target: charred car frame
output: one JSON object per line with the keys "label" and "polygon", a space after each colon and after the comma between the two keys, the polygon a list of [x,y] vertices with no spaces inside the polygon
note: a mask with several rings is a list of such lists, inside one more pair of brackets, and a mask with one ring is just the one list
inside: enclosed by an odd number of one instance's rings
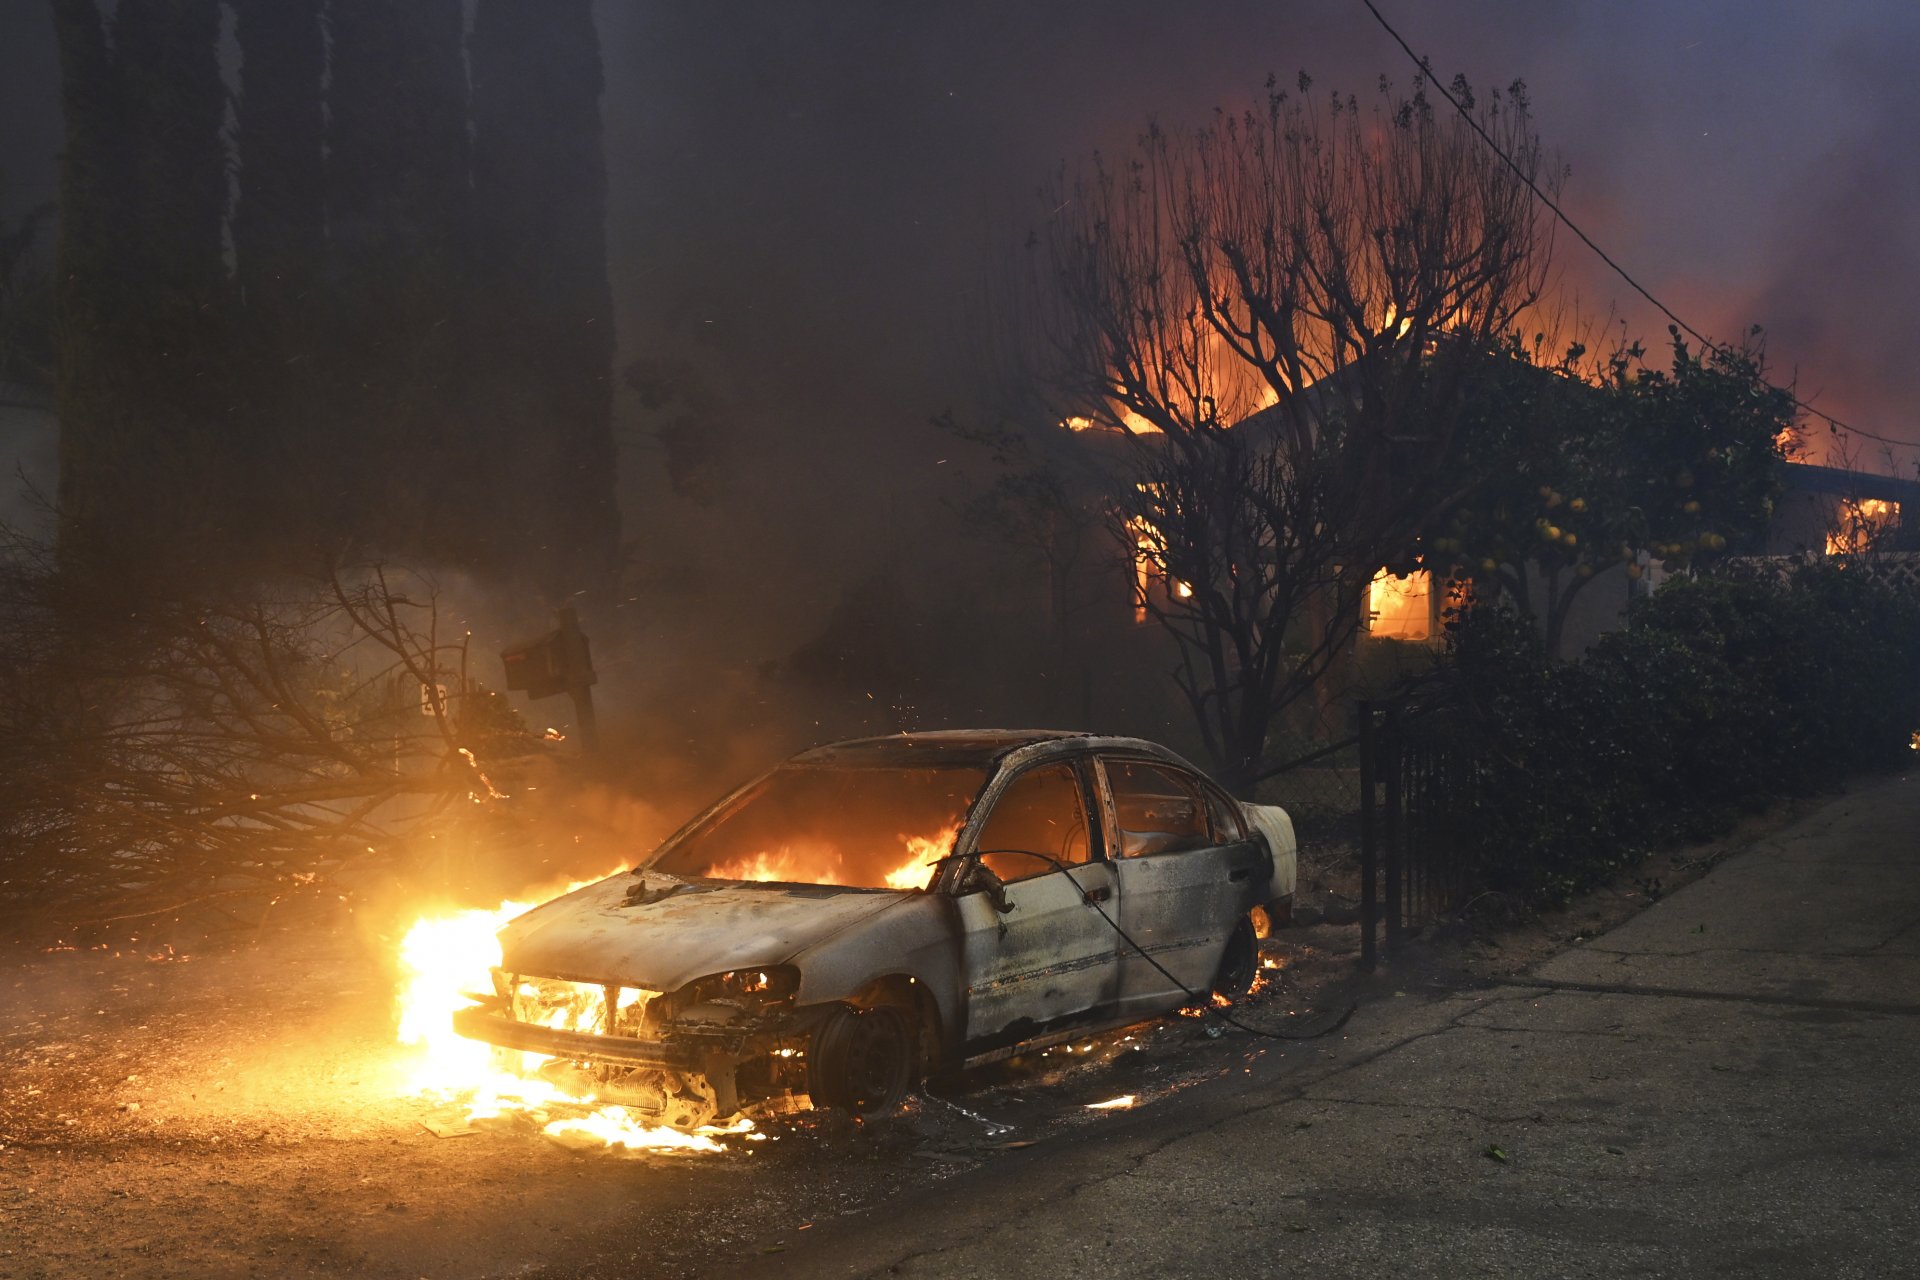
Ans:
{"label": "charred car frame", "polygon": [[492,998],[456,1014],[456,1030],[502,1049],[545,1056],[538,1069],[683,1128],[730,1114],[826,1105],[863,1113],[894,1107],[917,1079],[1162,1015],[1211,990],[1237,996],[1253,981],[1263,922],[1290,907],[1295,875],[1294,831],[1282,809],[1241,803],[1169,750],[1139,739],[1034,731],[953,731],[844,742],[804,752],[698,815],[637,867],[535,908],[506,926]]}

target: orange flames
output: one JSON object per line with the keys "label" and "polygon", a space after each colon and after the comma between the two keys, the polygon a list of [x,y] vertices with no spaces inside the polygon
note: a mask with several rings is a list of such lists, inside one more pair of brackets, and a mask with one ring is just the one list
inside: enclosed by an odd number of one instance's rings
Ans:
{"label": "orange flames", "polygon": [[956,822],[928,837],[900,836],[908,851],[908,860],[885,876],[887,887],[902,890],[922,889],[926,887],[931,877],[934,864],[949,854],[960,829],[960,823]]}
{"label": "orange flames", "polygon": [[[492,970],[502,959],[496,932],[510,920],[541,902],[594,882],[582,880],[534,901],[507,901],[494,908],[461,910],[417,919],[400,944],[400,983],[396,994],[397,1040],[413,1052],[402,1094],[463,1105],[469,1125],[516,1114],[524,1116],[545,1135],[566,1145],[657,1151],[721,1151],[717,1136],[751,1130],[750,1120],[725,1129],[704,1127],[691,1133],[643,1123],[624,1107],[604,1104],[591,1095],[572,1094],[533,1074],[545,1059],[542,1055],[501,1051],[453,1033],[451,1016],[492,990]],[[576,1010],[562,1010],[548,1022],[565,1021],[578,1030],[598,1030],[602,1013],[585,1013],[587,1001]],[[639,999],[641,992],[623,993],[623,999]]]}
{"label": "orange flames", "polygon": [[[1162,429],[1134,410],[1122,409],[1119,414],[1120,429],[1133,434],[1162,434]],[[1075,433],[1099,430],[1112,430],[1116,428],[1087,416],[1069,416],[1060,423],[1062,427]]]}
{"label": "orange flames", "polygon": [[771,853],[762,851],[751,856],[710,866],[705,874],[711,878],[761,882],[828,884],[839,883],[840,855],[829,846],[784,846]]}
{"label": "orange flames", "polygon": [[906,860],[878,877],[878,884],[848,871],[841,851],[821,842],[799,842],[708,867],[705,874],[711,878],[761,882],[778,882],[912,890],[926,888],[934,865],[950,852],[961,825],[957,820],[929,836],[902,834],[898,836],[906,852]]}
{"label": "orange flames", "polygon": [[1837,514],[1838,525],[1826,535],[1826,552],[1828,556],[1858,555],[1870,550],[1883,532],[1899,522],[1901,511],[1899,504],[1879,499],[1849,500],[1840,502]]}

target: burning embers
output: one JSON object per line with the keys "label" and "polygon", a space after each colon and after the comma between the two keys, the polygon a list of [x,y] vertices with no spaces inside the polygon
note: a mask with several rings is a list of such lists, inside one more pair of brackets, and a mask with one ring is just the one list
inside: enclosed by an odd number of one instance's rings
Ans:
{"label": "burning embers", "polygon": [[419,1054],[405,1092],[464,1107],[468,1125],[519,1124],[570,1147],[715,1152],[723,1149],[716,1138],[732,1133],[754,1137],[751,1121],[740,1120],[725,1128],[714,1128],[715,1099],[703,1080],[658,1070],[645,1083],[625,1081],[625,1097],[614,1098],[594,1073],[546,1055],[500,1049],[455,1034],[453,1015],[493,995],[509,1000],[516,1020],[551,1029],[599,1035],[633,1034],[644,1022],[654,992],[530,978],[502,979],[496,970],[502,958],[496,932],[509,920],[538,904],[510,900],[491,910],[467,910],[418,920],[403,939],[400,955],[402,975],[398,996],[398,1040]]}

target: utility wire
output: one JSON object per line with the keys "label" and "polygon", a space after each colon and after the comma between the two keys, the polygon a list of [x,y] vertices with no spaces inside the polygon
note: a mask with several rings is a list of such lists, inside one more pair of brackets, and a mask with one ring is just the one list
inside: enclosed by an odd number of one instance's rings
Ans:
{"label": "utility wire", "polygon": [[1057,869],[1080,889],[1085,903],[1096,910],[1115,933],[1187,997],[1191,1004],[1197,1004],[1208,1014],[1244,1032],[1259,1038],[1288,1041],[1301,1041],[1321,1038],[1343,1028],[1357,1010],[1357,1003],[1352,1003],[1333,1021],[1313,1031],[1300,1033],[1266,1030],[1249,1025],[1235,1018],[1222,1007],[1213,1003],[1210,992],[1201,993],[1191,990],[1149,953],[1109,915],[1096,899],[1086,892],[1064,867],[1056,865]]}
{"label": "utility wire", "polygon": [[1283,1041],[1303,1041],[1321,1038],[1343,1028],[1357,1010],[1357,1002],[1353,1002],[1334,1020],[1310,1032],[1271,1031],[1249,1025],[1236,1019],[1222,1007],[1213,1003],[1211,991],[1197,992],[1189,988],[1134,939],[1100,904],[1098,900],[1072,875],[1069,865],[1051,856],[1027,850],[1002,849],[986,851],[975,850],[976,857],[982,852],[1032,857],[1048,864],[1050,869],[1066,878],[1086,905],[1093,908],[1115,934],[1186,996],[1190,1007],[1199,1006],[1207,1014],[1255,1037]]}
{"label": "utility wire", "polygon": [[[1434,74],[1430,60],[1418,55],[1375,5],[1374,0],[1360,0],[1382,28],[1399,45],[1437,92],[1443,96],[1495,155],[1503,161],[1555,217],[1618,276],[1680,329],[1704,346],[1724,355],[1733,354],[1728,347],[1700,332],[1648,290],[1598,244],[1534,180],[1512,157],[1508,155],[1466,108]],[[1866,439],[1901,448],[1920,448],[1915,442],[1898,440],[1853,426],[1817,408],[1788,391],[1796,407],[1834,427]]]}

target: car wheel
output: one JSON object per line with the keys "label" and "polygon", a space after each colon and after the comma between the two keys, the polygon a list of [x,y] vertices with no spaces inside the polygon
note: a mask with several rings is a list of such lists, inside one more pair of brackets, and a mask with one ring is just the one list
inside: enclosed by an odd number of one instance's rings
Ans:
{"label": "car wheel", "polygon": [[886,1006],[859,1008],[842,1005],[831,1010],[815,1028],[808,1053],[809,1091],[815,1104],[865,1115],[888,1111],[900,1105],[912,1083],[915,1051],[912,1024],[900,1010]]}
{"label": "car wheel", "polygon": [[1246,995],[1251,988],[1258,970],[1259,958],[1257,935],[1255,925],[1250,917],[1242,917],[1229,938],[1211,988],[1212,992],[1231,1000],[1237,1000]]}

